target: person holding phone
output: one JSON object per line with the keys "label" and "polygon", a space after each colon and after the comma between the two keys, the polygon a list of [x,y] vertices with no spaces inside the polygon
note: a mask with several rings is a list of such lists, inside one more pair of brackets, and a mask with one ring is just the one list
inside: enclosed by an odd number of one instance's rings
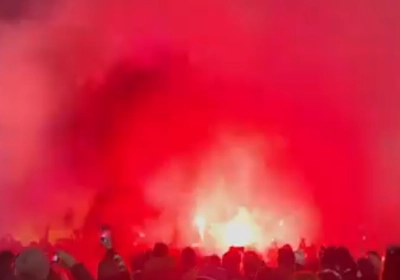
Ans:
{"label": "person holding phone", "polygon": [[48,256],[41,250],[35,247],[27,247],[16,256],[14,264],[14,276],[10,279],[17,280],[49,280],[54,279],[54,273],[52,265],[60,265],[71,272],[72,276],[77,280],[94,280],[94,279],[82,263],[75,260],[75,258],[66,252],[62,251],[58,251],[52,258],[53,263],[51,263]]}
{"label": "person holding phone", "polygon": [[111,230],[108,226],[102,226],[100,234],[100,244],[106,249],[106,253],[101,261],[98,266],[98,280],[130,280],[130,274],[126,265],[123,259],[114,249]]}

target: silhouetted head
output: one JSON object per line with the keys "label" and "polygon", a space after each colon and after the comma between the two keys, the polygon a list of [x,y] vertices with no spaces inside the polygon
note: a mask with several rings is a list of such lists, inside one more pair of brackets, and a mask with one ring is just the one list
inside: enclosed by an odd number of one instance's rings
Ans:
{"label": "silhouetted head", "polygon": [[229,273],[236,272],[240,270],[241,257],[241,253],[239,251],[235,250],[230,250],[224,254],[222,260],[222,265]]}
{"label": "silhouetted head", "polygon": [[156,243],[154,246],[152,253],[153,256],[156,257],[164,257],[168,256],[169,252],[169,246],[164,243]]}
{"label": "silhouetted head", "polygon": [[321,248],[320,254],[319,254],[321,266],[324,269],[335,269],[337,265],[336,254],[336,247],[329,247],[325,248]]}
{"label": "silhouetted head", "polygon": [[290,245],[286,245],[284,246],[278,250],[278,259],[277,257],[278,266],[282,268],[294,269],[295,263],[295,255],[291,246]]}
{"label": "silhouetted head", "polygon": [[181,253],[181,262],[183,267],[187,269],[189,269],[195,266],[196,266],[197,260],[197,256],[194,250],[190,247],[187,247],[183,249]]}
{"label": "silhouetted head", "polygon": [[243,258],[243,269],[246,275],[251,276],[252,276],[256,275],[257,271],[258,271],[262,264],[260,256],[255,252],[253,251],[248,251],[244,253]]}
{"label": "silhouetted head", "polygon": [[336,256],[337,265],[338,265],[341,272],[345,272],[347,270],[353,270],[355,267],[355,262],[348,248],[344,247],[338,247],[335,254]]}
{"label": "silhouetted head", "polygon": [[211,266],[220,267],[222,264],[221,258],[217,255],[212,255],[207,258],[207,264]]}
{"label": "silhouetted head", "polygon": [[374,251],[371,251],[367,252],[367,257],[370,261],[374,267],[374,270],[376,275],[380,275],[382,270],[382,257],[378,252]]}
{"label": "silhouetted head", "polygon": [[21,252],[16,258],[15,263],[15,271],[16,275],[19,279],[40,280],[45,280],[48,278],[50,271],[50,263],[47,256],[40,250],[34,247],[28,247]]}

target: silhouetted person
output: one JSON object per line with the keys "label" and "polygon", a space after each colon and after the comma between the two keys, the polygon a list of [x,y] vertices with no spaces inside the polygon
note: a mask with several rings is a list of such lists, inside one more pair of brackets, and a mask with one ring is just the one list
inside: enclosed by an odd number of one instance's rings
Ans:
{"label": "silhouetted person", "polygon": [[193,248],[187,247],[182,250],[181,255],[181,271],[182,279],[185,280],[191,280],[196,278],[198,274],[197,260],[197,256]]}
{"label": "silhouetted person", "polygon": [[13,270],[13,264],[15,256],[11,251],[4,251],[0,252],[0,280],[5,280],[12,276]]}
{"label": "silhouetted person", "polygon": [[151,280],[166,279],[164,280],[174,279],[176,276],[176,268],[174,259],[170,257],[169,253],[169,249],[167,245],[163,243],[157,243],[154,247],[151,255],[149,259],[145,264],[141,278],[145,280]]}
{"label": "silhouetted person", "polygon": [[241,279],[242,277],[240,272],[241,256],[241,252],[236,249],[231,249],[223,255],[222,261],[222,265],[225,270],[226,270],[227,274],[228,280],[234,280]]}
{"label": "silhouetted person", "polygon": [[222,263],[221,258],[217,255],[213,255],[205,258],[204,262],[202,266],[199,271],[199,277],[202,276],[217,280],[227,280],[227,274],[226,270],[222,268]]}
{"label": "silhouetted person", "polygon": [[382,280],[396,280],[400,279],[400,246],[390,246],[386,251],[384,264],[382,276]]}
{"label": "silhouetted person", "polygon": [[342,277],[343,280],[356,280],[357,278],[357,265],[352,256],[349,250],[345,247],[338,247],[335,254],[336,258],[337,268]]}
{"label": "silhouetted person", "polygon": [[359,274],[358,279],[365,280],[379,280],[379,274],[376,274],[376,272],[374,266],[371,261],[367,258],[366,257],[364,258],[360,258],[357,262],[358,271],[360,275]]}
{"label": "silhouetted person", "polygon": [[261,258],[260,257],[256,252],[252,251],[247,251],[244,253],[243,260],[243,272],[246,279],[250,280],[254,280],[258,271],[260,268],[262,264]]}

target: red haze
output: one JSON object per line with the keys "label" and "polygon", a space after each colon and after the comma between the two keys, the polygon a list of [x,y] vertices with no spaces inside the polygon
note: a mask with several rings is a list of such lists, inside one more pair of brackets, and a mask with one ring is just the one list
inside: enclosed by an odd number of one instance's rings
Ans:
{"label": "red haze", "polygon": [[[373,245],[395,241],[400,226],[390,216],[398,211],[398,178],[394,167],[398,159],[398,89],[399,35],[392,28],[396,22],[394,1],[342,2],[331,3],[282,1],[277,4],[270,1],[170,1],[156,0],[139,3],[120,0],[106,5],[90,1],[72,1],[54,8],[53,15],[43,19],[33,12],[30,20],[15,26],[1,26],[2,62],[0,77],[1,155],[7,167],[1,176],[2,192],[13,198],[14,206],[2,200],[4,207],[14,209],[15,216],[1,215],[4,226],[0,232],[14,231],[34,214],[39,228],[50,221],[58,224],[69,207],[75,208],[75,226],[79,226],[91,206],[85,225],[94,227],[101,220],[116,216],[134,221],[147,217],[147,204],[166,212],[183,201],[191,201],[196,193],[196,176],[203,173],[203,161],[226,149],[220,156],[234,162],[229,147],[246,146],[248,142],[257,141],[255,166],[266,164],[267,178],[253,178],[255,182],[244,194],[241,186],[229,191],[239,197],[257,194],[259,204],[271,204],[271,192],[281,203],[274,210],[290,216],[302,209],[299,219],[303,227],[296,232],[325,240],[361,246],[361,236],[367,234]],[[93,197],[102,197],[110,206],[92,202]],[[236,164],[232,172],[223,169],[227,177],[241,169]],[[381,234],[382,226],[391,226],[392,232]],[[31,205],[20,200],[40,204],[32,212]],[[163,226],[171,222],[164,217],[158,220]],[[243,170],[252,162],[243,160]],[[82,201],[76,202],[78,192]]]}

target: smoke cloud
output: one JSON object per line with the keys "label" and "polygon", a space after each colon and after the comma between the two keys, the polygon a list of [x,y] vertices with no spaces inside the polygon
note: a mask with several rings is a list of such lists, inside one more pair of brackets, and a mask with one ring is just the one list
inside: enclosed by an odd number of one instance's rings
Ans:
{"label": "smoke cloud", "polygon": [[[149,203],[165,209],[171,206],[154,193],[165,193],[166,186],[150,182],[172,159],[196,165],[189,155],[207,149],[216,136],[228,130],[244,134],[256,131],[264,139],[279,137],[286,143],[282,152],[273,156],[275,169],[279,169],[279,185],[292,186],[286,191],[290,200],[319,209],[324,231],[320,234],[331,240],[357,241],[358,236],[366,231],[371,237],[385,242],[394,241],[400,229],[392,215],[399,212],[399,179],[395,167],[399,157],[398,109],[399,97],[399,33],[396,13],[399,4],[391,0],[323,3],[319,1],[232,1],[106,1],[36,1],[2,1],[0,5],[0,192],[0,233],[10,232],[21,235],[22,228],[36,236],[48,223],[63,228],[65,213],[74,208],[74,226],[80,226],[98,193],[109,192],[119,198],[123,194],[141,193]],[[119,61],[126,61],[135,66],[125,71],[128,78],[138,69],[146,69],[148,82],[141,89],[117,88],[121,81],[108,75]],[[167,194],[171,197],[185,193],[170,184]],[[336,230],[353,226],[359,231],[347,238],[348,230]],[[393,230],[381,235],[382,223]],[[127,96],[116,92],[130,92],[130,102],[124,102]],[[93,84],[95,91],[85,88]]]}

